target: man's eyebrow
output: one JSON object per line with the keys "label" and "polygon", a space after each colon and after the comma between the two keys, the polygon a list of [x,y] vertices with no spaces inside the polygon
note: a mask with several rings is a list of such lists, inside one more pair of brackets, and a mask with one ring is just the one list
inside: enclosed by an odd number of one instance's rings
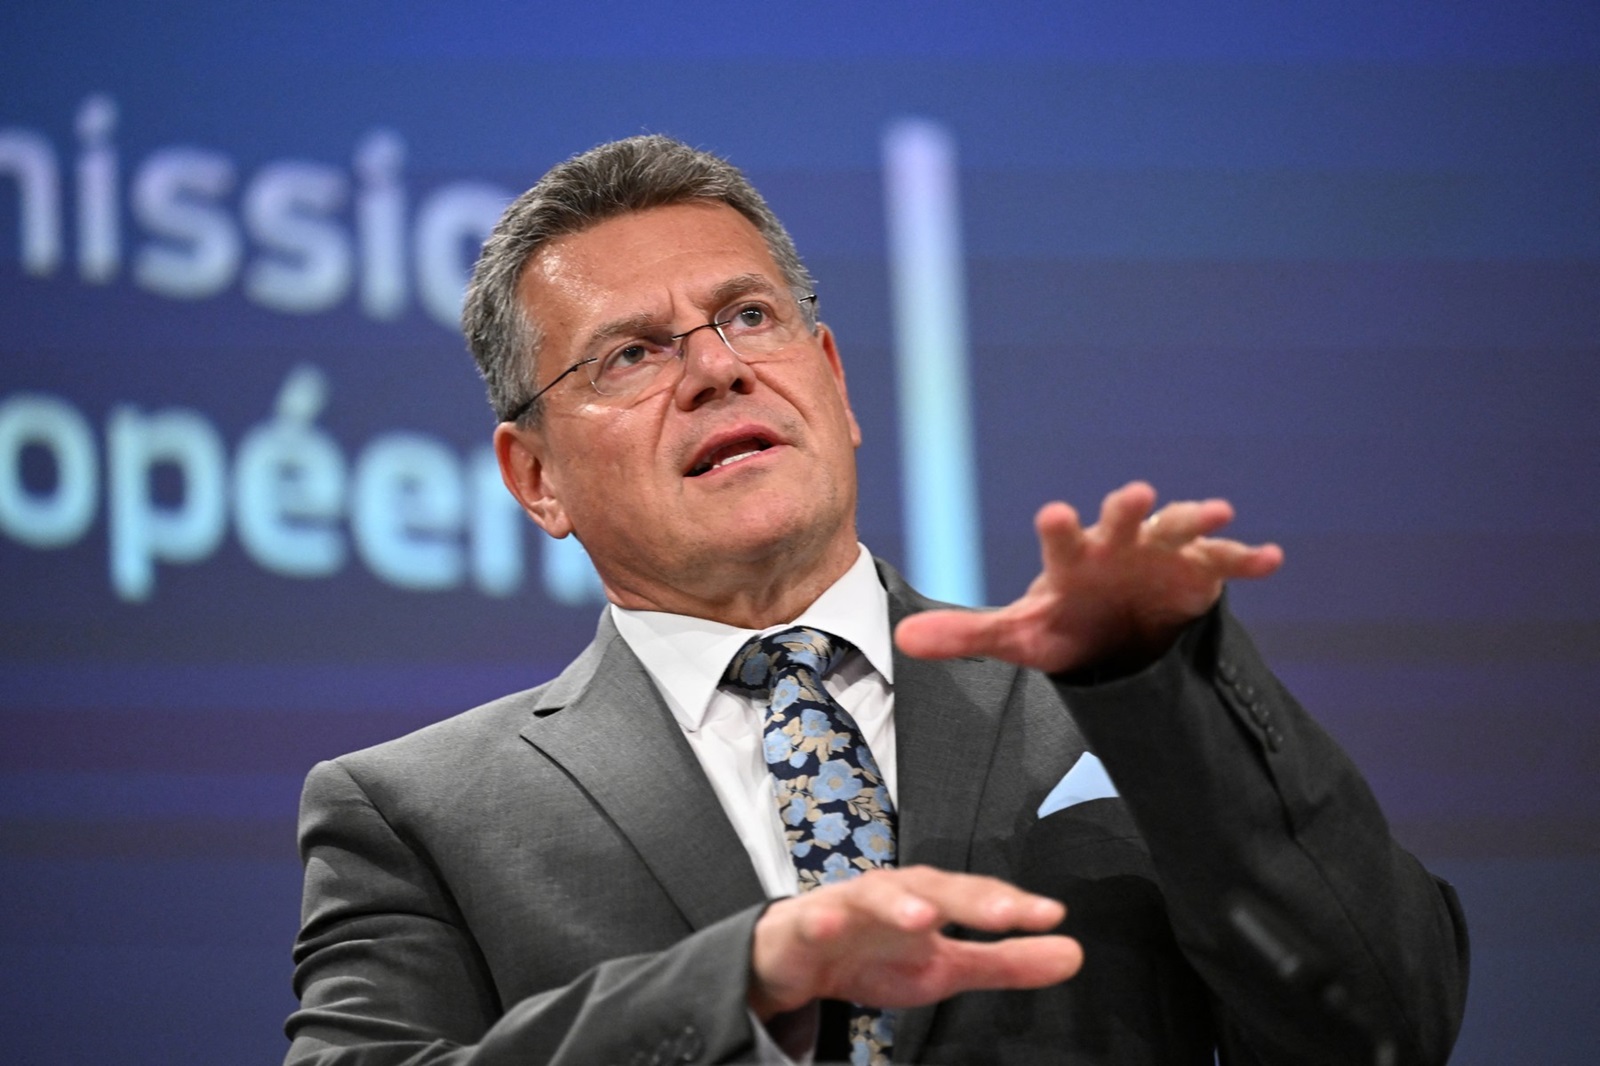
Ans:
{"label": "man's eyebrow", "polygon": [[654,333],[664,333],[668,327],[664,327],[658,317],[647,312],[640,312],[604,323],[592,331],[584,347],[584,355],[592,355],[596,349],[609,342],[621,337],[637,337]]}
{"label": "man's eyebrow", "polygon": [[[602,323],[591,332],[584,346],[584,354],[588,356],[607,343],[623,337],[630,338],[668,332],[671,326],[662,322],[657,316],[647,312],[639,312]],[[716,314],[741,297],[754,294],[775,295],[780,291],[766,276],[756,273],[746,273],[729,278],[712,289],[706,301],[710,314]]]}
{"label": "man's eyebrow", "polygon": [[708,301],[710,313],[715,314],[724,309],[727,304],[740,297],[758,293],[766,295],[776,295],[778,290],[769,279],[763,275],[755,273],[747,273],[730,278],[718,285],[711,293]]}

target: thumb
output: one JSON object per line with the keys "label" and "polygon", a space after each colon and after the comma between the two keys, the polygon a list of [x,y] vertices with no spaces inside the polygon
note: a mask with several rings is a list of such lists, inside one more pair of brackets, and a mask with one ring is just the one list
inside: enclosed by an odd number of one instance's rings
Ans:
{"label": "thumb", "polygon": [[994,651],[997,626],[996,612],[949,609],[936,609],[917,614],[904,619],[895,629],[895,643],[906,655],[926,659],[946,659],[955,657],[990,654]]}

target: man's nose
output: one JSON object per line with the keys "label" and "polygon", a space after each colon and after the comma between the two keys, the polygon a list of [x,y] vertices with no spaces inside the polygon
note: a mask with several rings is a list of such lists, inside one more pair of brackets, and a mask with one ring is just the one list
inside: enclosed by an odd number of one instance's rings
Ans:
{"label": "man's nose", "polygon": [[720,330],[708,324],[686,333],[680,340],[683,369],[675,394],[676,401],[684,410],[691,410],[726,393],[748,393],[753,385],[752,369],[725,340]]}

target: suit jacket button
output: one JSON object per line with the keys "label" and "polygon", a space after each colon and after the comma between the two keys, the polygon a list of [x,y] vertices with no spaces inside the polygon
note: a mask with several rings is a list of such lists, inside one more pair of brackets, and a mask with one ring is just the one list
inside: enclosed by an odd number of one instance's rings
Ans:
{"label": "suit jacket button", "polygon": [[1268,727],[1266,734],[1267,747],[1270,751],[1275,752],[1279,751],[1283,745],[1284,739],[1280,731],[1275,727]]}
{"label": "suit jacket button", "polygon": [[1219,661],[1218,672],[1227,681],[1232,682],[1237,676],[1237,670],[1231,661],[1225,660]]}

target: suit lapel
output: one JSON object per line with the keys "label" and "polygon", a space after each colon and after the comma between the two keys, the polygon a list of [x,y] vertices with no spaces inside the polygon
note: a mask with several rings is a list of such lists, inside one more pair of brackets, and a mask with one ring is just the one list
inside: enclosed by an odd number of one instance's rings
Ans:
{"label": "suit lapel", "polygon": [[[1011,665],[988,659],[918,660],[894,650],[895,723],[899,818],[898,846],[901,865],[925,863],[960,871],[968,869],[972,834],[1004,708],[1018,671]],[[879,567],[889,593],[891,627],[913,613],[939,605],[912,592],[896,572],[880,562]]]}
{"label": "suit lapel", "polygon": [[[695,930],[764,899],[758,877],[688,744],[643,667],[617,633],[605,611],[595,641],[542,694],[522,737],[569,773],[636,848],[647,867]],[[931,662],[909,658],[895,651],[895,721],[899,790],[898,846],[901,865],[926,863],[953,870],[968,869],[973,831],[1004,709],[1018,671],[1005,663],[971,659]],[[910,1062],[921,1053],[937,1004],[903,1012],[897,1025],[895,1059]],[[879,572],[889,593],[892,626],[911,613],[939,605],[916,594],[893,569],[879,561]]]}
{"label": "suit lapel", "polygon": [[595,641],[542,695],[521,736],[566,771],[618,827],[693,929],[700,929],[765,898],[755,870],[689,745],[648,675],[604,612]]}
{"label": "suit lapel", "polygon": [[[908,658],[894,651],[895,728],[899,802],[898,845],[900,865],[924,863],[959,872],[969,869],[973,833],[1006,703],[1018,675],[1015,667],[989,659],[959,659],[935,662]],[[895,1060],[914,1061],[920,1054],[938,1004],[902,1012],[896,1027]],[[893,569],[878,563],[890,600],[891,625],[918,611],[939,605],[913,592]]]}
{"label": "suit lapel", "polygon": [[899,771],[900,859],[903,865],[925,863],[960,871],[968,870],[973,829],[983,792],[1005,702],[1015,671],[1004,664],[967,660],[928,663],[895,654],[895,730]]}

